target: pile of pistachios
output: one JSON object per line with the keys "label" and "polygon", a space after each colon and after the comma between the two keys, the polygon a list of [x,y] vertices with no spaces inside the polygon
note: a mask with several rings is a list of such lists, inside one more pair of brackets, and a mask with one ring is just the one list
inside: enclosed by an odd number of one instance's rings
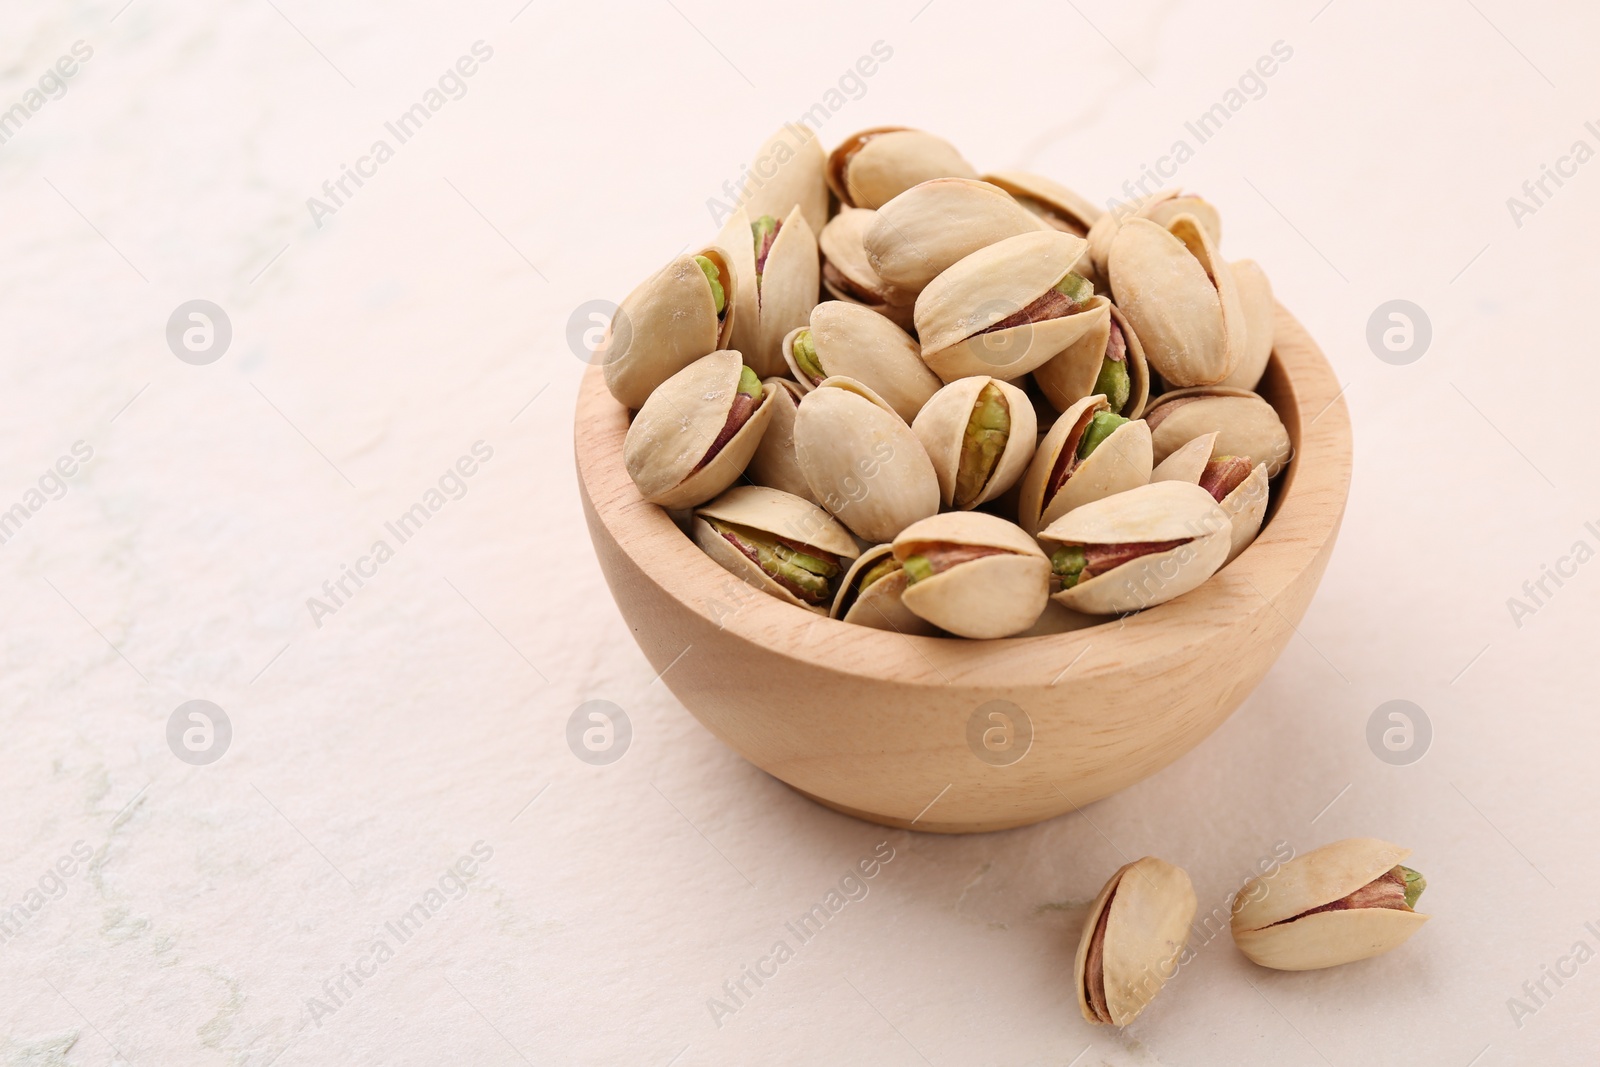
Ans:
{"label": "pile of pistachios", "polygon": [[635,412],[625,441],[624,463],[644,499],[674,511],[713,560],[755,588],[811,611],[884,630],[982,639],[1064,631],[1166,602],[1193,590],[1244,551],[1262,527],[1275,479],[1291,461],[1291,441],[1276,411],[1256,390],[1272,355],[1275,305],[1266,276],[1253,261],[1222,259],[1220,216],[1205,199],[1172,189],[1106,211],[1047,177],[1011,171],[980,176],[950,143],[923,131],[885,126],[853,134],[827,156],[811,132],[788,126],[760,148],[745,199],[710,245],[676,258],[624,299],[595,355],[614,398]]}

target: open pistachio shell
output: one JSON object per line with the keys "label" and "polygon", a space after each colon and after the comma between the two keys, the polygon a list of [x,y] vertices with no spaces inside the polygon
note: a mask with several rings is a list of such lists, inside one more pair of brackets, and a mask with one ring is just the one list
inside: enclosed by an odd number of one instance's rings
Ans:
{"label": "open pistachio shell", "polygon": [[644,498],[665,508],[686,508],[711,499],[739,478],[759,444],[773,411],[773,390],[765,388],[755,408],[731,436],[723,440],[744,368],[740,353],[726,350],[707,354],[661,384],[644,403],[629,428],[624,445],[624,464]]}
{"label": "open pistachio shell", "polygon": [[1149,373],[1143,346],[1136,333],[1118,308],[1103,296],[1095,296],[1084,315],[1099,317],[1079,339],[1033,371],[1033,380],[1052,406],[1061,412],[1083,398],[1102,391],[1098,388],[1101,371],[1107,357],[1114,323],[1122,338],[1123,357],[1129,382],[1128,398],[1117,413],[1131,419],[1138,419],[1148,401]]}
{"label": "open pistachio shell", "polygon": [[1166,228],[1179,214],[1190,214],[1196,218],[1209,236],[1213,246],[1220,246],[1222,235],[1220,215],[1215,207],[1203,198],[1174,189],[1168,189],[1102,213],[1094,222],[1088,234],[1090,258],[1099,274],[1105,275],[1111,246],[1122,224],[1133,218],[1148,219]]}
{"label": "open pistachio shell", "polygon": [[1104,397],[1097,394],[1076,402],[1059,417],[1037,447],[1021,481],[1017,515],[1020,527],[1033,534],[1078,507],[1147,484],[1152,467],[1150,431],[1143,421],[1133,420],[1115,429],[1088,456],[1074,461],[1067,457],[1072,471],[1054,493],[1050,485],[1066,450],[1077,450],[1095,414],[1109,410]]}
{"label": "open pistachio shell", "polygon": [[739,287],[732,346],[743,353],[751,367],[761,378],[784,372],[781,344],[785,333],[805,323],[819,292],[819,260],[815,237],[797,206],[781,221],[760,273],[750,218],[743,209],[736,212],[718,236],[717,243],[727,254],[737,276],[748,283]]}
{"label": "open pistachio shell", "polygon": [[[902,602],[901,597],[906,585],[906,575],[892,555],[892,545],[882,544],[868,549],[859,556],[841,581],[830,613],[831,617],[855,624],[917,636],[938,636],[938,628],[912,613]],[[873,579],[870,584],[862,585],[869,576]]]}
{"label": "open pistachio shell", "polygon": [[[924,364],[917,342],[888,318],[865,307],[845,301],[825,301],[816,305],[803,328],[808,330],[822,377],[841,376],[857,379],[878,394],[908,424],[943,384]],[[796,361],[794,346],[800,330],[791,330],[782,340],[780,348],[787,367],[805,393],[810,391],[822,378],[814,379]]]}
{"label": "open pistachio shell", "polygon": [[1030,307],[1075,268],[1086,247],[1082,238],[1047,228],[1011,237],[973,252],[942,273],[924,288],[915,303],[915,322],[925,361],[946,383],[970,375],[987,375],[1011,381],[1035,369],[1079,339],[1095,322],[1088,310],[994,330],[996,325]]}
{"label": "open pistachio shell", "polygon": [[[916,417],[911,426],[932,460],[944,506],[967,510],[994,499],[1011,487],[1026,469],[1036,441],[1036,418],[1032,403],[1023,391],[997,379],[984,376],[959,379],[939,390]],[[1004,407],[1007,423],[999,455],[992,457],[988,477],[980,479],[975,470],[963,468],[982,463],[980,443],[971,440],[975,409],[988,386],[999,392],[998,401]]]}
{"label": "open pistachio shell", "polygon": [[1081,195],[1047,177],[1022,171],[1004,171],[985,175],[983,179],[1007,192],[1025,208],[1056,229],[1087,238],[1091,227],[1104,214],[1103,210]]}
{"label": "open pistachio shell", "polygon": [[[623,300],[595,356],[603,365],[606,384],[615,398],[629,408],[638,409],[658,385],[696,360],[727,345],[734,329],[740,281],[722,249],[711,246],[693,255],[681,255],[634,290]],[[703,256],[718,267],[726,308],[719,321],[711,285],[694,256]]]}
{"label": "open pistachio shell", "polygon": [[860,537],[869,542],[888,542],[907,526],[939,511],[939,486],[931,461],[906,422],[877,394],[856,380],[836,375],[825,380],[803,398],[797,412],[794,431],[798,459],[816,500]]}
{"label": "open pistachio shell", "polygon": [[846,138],[829,156],[826,177],[829,185],[843,206],[876,209],[917,184],[939,177],[977,178],[976,172],[950,143],[932,134],[904,127],[877,127],[858,132]]}
{"label": "open pistachio shell", "polygon": [[768,487],[743,485],[734,487],[694,511],[693,539],[715,562],[750,585],[787,602],[825,614],[832,599],[832,588],[820,603],[812,603],[800,597],[766,571],[713,527],[711,521],[739,527],[778,539],[816,555],[825,554],[841,561],[834,582],[860,551],[847,530],[815,504]]}
{"label": "open pistachio shell", "polygon": [[806,126],[789,124],[772,135],[758,150],[750,166],[743,199],[740,204],[752,220],[767,215],[784,220],[796,206],[800,208],[813,234],[819,233],[828,220],[828,191],[824,176],[826,157],[816,134]]}
{"label": "open pistachio shell", "polygon": [[1081,1013],[1088,1022],[1127,1026],[1146,1008],[1163,986],[1177,971],[1198,902],[1190,878],[1184,870],[1154,857],[1145,857],[1117,870],[1091,905],[1074,961],[1075,984]]}
{"label": "open pistachio shell", "polygon": [[960,636],[977,639],[1001,638],[1019,633],[1036,623],[1048,600],[1050,563],[1033,539],[1007,520],[979,512],[951,512],[928,517],[907,527],[893,541],[893,552],[904,566],[913,556],[926,560],[953,560],[927,577],[910,581],[901,597],[906,608],[932,624]]}
{"label": "open pistachio shell", "polygon": [[1259,395],[1245,390],[1214,386],[1180,390],[1164,394],[1145,411],[1145,419],[1151,428],[1156,463],[1162,463],[1178,449],[1195,438],[1211,432],[1219,433],[1213,449],[1216,455],[1242,456],[1267,465],[1269,477],[1276,477],[1288,463],[1292,454],[1292,445],[1287,430],[1271,405]]}
{"label": "open pistachio shell", "polygon": [[771,412],[767,427],[745,471],[745,476],[755,484],[774,488],[808,500],[812,499],[809,485],[799,464],[795,449],[793,427],[802,392],[796,383],[786,378],[771,377],[763,380],[763,386],[772,390]]}
{"label": "open pistachio shell", "polygon": [[866,256],[864,238],[876,219],[875,210],[844,208],[825,226],[818,239],[821,261],[821,278],[824,289],[835,299],[860,304],[888,317],[904,329],[910,329],[913,322],[914,294],[903,295],[893,290],[877,273]]}
{"label": "open pistachio shell", "polygon": [[1161,604],[1196,588],[1223,565],[1231,545],[1231,522],[1209,493],[1195,485],[1170,480],[1145,485],[1078,507],[1039,532],[1040,540],[1066,546],[1146,545],[1179,542],[1173,548],[1147,553],[1088,577],[1053,594],[1053,599],[1073,610],[1094,615],[1121,614]]}
{"label": "open pistachio shell", "polygon": [[1231,266],[1244,315],[1246,341],[1243,355],[1238,366],[1219,384],[1244,389],[1254,389],[1260,382],[1273,349],[1275,325],[1275,302],[1269,280],[1260,266],[1253,260],[1246,259],[1233,262]]}
{"label": "open pistachio shell", "polygon": [[1352,962],[1385,953],[1410,938],[1429,918],[1408,908],[1350,907],[1305,914],[1341,900],[1395,868],[1411,854],[1409,849],[1374,838],[1353,838],[1327,845],[1288,861],[1267,876],[1249,879],[1235,897],[1232,924],[1233,940],[1247,957],[1263,966],[1281,970],[1307,970]]}
{"label": "open pistachio shell", "polygon": [[864,245],[868,261],[901,302],[914,302],[915,295],[939,274],[971,253],[1009,237],[1046,228],[1044,223],[996,186],[965,178],[937,178],[914,186],[883,205],[865,236]]}
{"label": "open pistachio shell", "polygon": [[[1265,463],[1257,462],[1243,481],[1219,500],[1219,504],[1230,517],[1232,528],[1229,553],[1225,564],[1236,558],[1256,537],[1264,520],[1270,493],[1270,480]],[[1174,481],[1199,483],[1210,461],[1221,456],[1214,450],[1219,433],[1214,431],[1194,438],[1169,455],[1152,471],[1151,482]]]}

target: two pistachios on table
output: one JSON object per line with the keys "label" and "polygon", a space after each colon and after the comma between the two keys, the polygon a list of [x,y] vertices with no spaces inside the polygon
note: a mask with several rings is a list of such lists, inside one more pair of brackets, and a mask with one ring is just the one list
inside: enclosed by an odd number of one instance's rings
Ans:
{"label": "two pistachios on table", "polygon": [[758,154],[749,198],[708,247],[676,258],[624,299],[596,355],[613,396],[634,411],[623,459],[643,498],[672,510],[692,510],[692,537],[720,566],[778,599],[846,621],[910,634],[992,639],[1036,631],[1052,597],[1067,618],[1118,615],[1157,605],[1194,589],[1245,549],[1262,525],[1274,478],[1290,462],[1290,439],[1274,408],[1254,391],[1272,353],[1274,304],[1267,278],[1254,262],[1221,259],[1219,214],[1205,199],[1169,190],[1108,213],[1051,180],[1024,173],[978,174],[947,141],[914,129],[874,129],[853,135],[826,158],[816,138],[779,133]]}

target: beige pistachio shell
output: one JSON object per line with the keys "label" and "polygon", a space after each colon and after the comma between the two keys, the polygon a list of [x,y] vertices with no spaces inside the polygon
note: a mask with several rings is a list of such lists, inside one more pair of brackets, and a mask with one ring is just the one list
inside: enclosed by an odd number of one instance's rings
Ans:
{"label": "beige pistachio shell", "polygon": [[1116,303],[1138,334],[1150,366],[1170,384],[1181,387],[1214,384],[1229,375],[1243,358],[1245,331],[1243,312],[1230,268],[1216,254],[1210,240],[1194,215],[1182,214],[1165,227],[1146,219],[1131,219],[1120,227],[1109,253],[1107,271]]}
{"label": "beige pistachio shell", "polygon": [[1215,431],[1197,437],[1186,443],[1163,459],[1152,471],[1150,482],[1179,481],[1198,484],[1206,466],[1214,454],[1214,446],[1218,436]]}
{"label": "beige pistachio shell", "polygon": [[923,619],[948,632],[973,639],[993,639],[1016,635],[1036,623],[1048,600],[1050,563],[1034,541],[1017,526],[998,517],[978,512],[950,512],[926,518],[905,528],[893,541],[894,556],[903,562],[933,546],[949,545],[997,548],[1003,552],[959,563],[924,580],[908,584],[901,597],[905,607]]}
{"label": "beige pistachio shell", "polygon": [[796,383],[786,378],[771,377],[763,380],[764,387],[773,391],[768,424],[745,471],[745,476],[755,484],[774,488],[810,501],[811,492],[795,452],[793,427],[802,392]]}
{"label": "beige pistachio shell", "polygon": [[[923,362],[917,342],[888,318],[861,305],[843,301],[825,301],[814,306],[807,323],[823,376],[843,376],[858,380],[878,394],[908,424],[943,385]],[[787,368],[806,393],[815,387],[794,359],[793,348],[798,329],[783,337],[780,348]]]}
{"label": "beige pistachio shell", "polygon": [[692,255],[679,256],[633,291],[623,301],[594,357],[602,364],[607,385],[614,397],[628,408],[638,409],[658,385],[697,359],[728,345],[736,318],[739,279],[721,248],[709,247],[698,252],[719,265],[725,296],[725,314],[719,323],[710,284]]}
{"label": "beige pistachio shell", "polygon": [[1103,296],[1095,296],[1084,315],[1097,317],[1079,339],[1033,371],[1033,379],[1050,404],[1061,412],[1094,392],[1109,342],[1111,325],[1114,321],[1126,342],[1125,356],[1130,382],[1129,398],[1119,414],[1130,419],[1138,419],[1148,401],[1149,375],[1145,353],[1136,333],[1118,308]]}
{"label": "beige pistachio shell", "polygon": [[1254,389],[1260,382],[1273,349],[1275,325],[1275,302],[1269,280],[1259,264],[1252,260],[1246,259],[1233,262],[1231,266],[1244,315],[1246,341],[1243,355],[1238,366],[1219,384],[1244,389]]}
{"label": "beige pistachio shell", "polygon": [[860,552],[849,532],[822,509],[802,499],[765,487],[742,485],[731,489],[694,511],[692,535],[697,545],[722,567],[746,583],[781,600],[821,614],[827,613],[827,605],[813,605],[794,595],[720,535],[705,520],[709,518],[773,534],[850,561]]}
{"label": "beige pistachio shell", "polygon": [[[1023,391],[1003,381],[984,376],[963,378],[941,388],[917,415],[911,426],[933,463],[944,505],[968,510],[998,497],[1011,487],[1027,468],[1037,437],[1035,412],[1032,403]],[[956,492],[964,441],[973,410],[984,388],[991,383],[999,390],[1007,406],[1010,423],[1005,446],[989,478],[975,499],[957,503]]]}
{"label": "beige pistachio shell", "polygon": [[846,138],[829,156],[826,177],[829,185],[843,206],[877,209],[913,186],[935,178],[948,177],[977,178],[976,172],[949,142],[923,131],[902,127],[877,127],[857,132]]}
{"label": "beige pistachio shell", "polygon": [[1304,915],[1306,911],[1342,899],[1404,861],[1411,850],[1375,838],[1353,838],[1326,845],[1285,863],[1268,876],[1248,880],[1235,898],[1232,925],[1233,939],[1244,954],[1258,964],[1281,970],[1305,970],[1337,965],[1379,955],[1406,941],[1429,917],[1413,911],[1379,908],[1355,908]]}
{"label": "beige pistachio shell", "polygon": [[717,243],[727,254],[738,277],[750,281],[739,288],[732,347],[745,354],[748,364],[761,378],[783,373],[782,339],[791,329],[805,324],[819,292],[819,262],[816,240],[799,208],[794,208],[782,222],[768,255],[762,275],[757,276],[752,220],[743,210],[737,211],[717,237]]}
{"label": "beige pistachio shell", "polygon": [[1011,381],[1035,369],[1079,339],[1096,321],[1090,309],[1058,318],[983,333],[997,323],[1025,309],[1054,286],[1077,265],[1086,245],[1083,239],[1051,228],[1010,237],[974,252],[947,269],[924,288],[915,303],[915,322],[925,361],[946,383],[970,375],[987,375]]}
{"label": "beige pistachio shell", "polygon": [[[1270,494],[1270,477],[1265,463],[1257,463],[1245,480],[1218,503],[1231,519],[1230,550],[1224,565],[1236,558],[1256,537],[1264,520]],[[1152,471],[1151,481],[1175,481],[1198,483],[1209,461],[1217,454],[1214,446],[1220,434],[1214,431],[1195,438],[1177,449]]]}
{"label": "beige pistachio shell", "polygon": [[1206,387],[1165,393],[1146,410],[1145,419],[1151,426],[1155,460],[1160,463],[1196,437],[1215,432],[1214,455],[1246,456],[1253,461],[1266,464],[1269,477],[1275,477],[1288,463],[1292,455],[1292,445],[1287,430],[1271,405],[1258,395],[1247,391],[1221,387]]}
{"label": "beige pistachio shell", "polygon": [[795,421],[796,452],[814,498],[860,537],[869,542],[888,542],[912,523],[939,511],[939,486],[931,461],[906,422],[876,393],[856,380],[836,375],[825,380],[802,399]]}
{"label": "beige pistachio shell", "polygon": [[1040,175],[1019,171],[1003,171],[984,175],[983,180],[1001,188],[1012,196],[1024,207],[1058,230],[1086,237],[1094,223],[1105,213],[1094,203],[1058,182]]}
{"label": "beige pistachio shell", "polygon": [[902,602],[901,597],[906,585],[906,574],[898,569],[880,578],[864,590],[856,585],[864,573],[892,556],[892,545],[884,544],[868,549],[853,563],[841,582],[830,613],[831,617],[850,623],[917,636],[938,636],[938,628],[915,615]]}
{"label": "beige pistachio shell", "polygon": [[1053,599],[1073,610],[1094,615],[1121,614],[1161,604],[1196,588],[1224,564],[1231,545],[1231,520],[1204,489],[1188,483],[1165,481],[1143,486],[1078,507],[1039,532],[1040,540],[1061,544],[1128,544],[1188,540],[1175,548],[1143,556],[1055,592]]}
{"label": "beige pistachio shell", "polygon": [[913,186],[882,206],[863,239],[867,260],[903,303],[909,302],[940,273],[973,252],[1004,239],[1045,228],[1046,224],[995,185],[964,178],[939,178]]}
{"label": "beige pistachio shell", "polygon": [[1190,214],[1197,218],[1208,234],[1214,246],[1220,246],[1222,235],[1220,215],[1215,207],[1202,198],[1173,189],[1168,189],[1102,213],[1095,221],[1088,234],[1090,257],[1097,271],[1105,275],[1111,246],[1122,224],[1133,218],[1148,219],[1166,228],[1179,214]]}
{"label": "beige pistachio shell", "polygon": [[624,442],[624,465],[644,498],[668,509],[685,508],[708,501],[737,480],[756,450],[771,417],[774,398],[772,389],[764,389],[760,405],[708,463],[703,460],[725,425],[734,401],[744,364],[738,351],[717,351],[699,359],[664,382],[646,400],[630,426]]}
{"label": "beige pistachio shell", "polygon": [[[1125,1026],[1134,1021],[1177,970],[1198,903],[1190,878],[1184,870],[1154,857],[1146,857],[1118,869],[1091,905],[1073,964],[1080,1011],[1088,1022]],[[1097,962],[1104,999],[1092,992]],[[1103,935],[1095,946],[1102,914],[1105,918]]]}
{"label": "beige pistachio shell", "polygon": [[816,134],[807,127],[789,124],[772,135],[758,150],[750,166],[743,201],[739,204],[753,220],[767,214],[782,220],[796,207],[800,208],[813,234],[819,233],[828,220],[829,193],[824,176],[826,157]]}
{"label": "beige pistachio shell", "polygon": [[1151,432],[1142,420],[1131,421],[1113,431],[1087,458],[1081,459],[1058,491],[1047,498],[1050,479],[1062,451],[1080,437],[1076,428],[1109,407],[1103,396],[1096,394],[1069,406],[1038,445],[1020,484],[1017,513],[1020,527],[1033,534],[1080,506],[1147,484],[1152,468]]}
{"label": "beige pistachio shell", "polygon": [[877,273],[866,256],[864,242],[866,234],[875,221],[877,212],[865,209],[843,208],[824,228],[818,239],[821,262],[821,276],[824,289],[835,299],[860,304],[888,317],[904,329],[910,329],[913,322],[914,296],[905,296],[893,291]]}

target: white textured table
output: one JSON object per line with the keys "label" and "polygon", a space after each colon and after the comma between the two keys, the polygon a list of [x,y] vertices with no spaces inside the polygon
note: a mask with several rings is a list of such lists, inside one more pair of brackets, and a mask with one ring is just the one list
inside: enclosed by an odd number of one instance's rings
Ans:
{"label": "white textured table", "polygon": [[[628,4],[318,5],[299,0],[113,0],[0,14],[0,584],[5,600],[0,761],[0,1064],[285,1064],[1473,1064],[1588,1063],[1600,1025],[1599,776],[1595,775],[1600,506],[1591,424],[1600,126],[1591,6],[1377,3],[1051,5],[912,0],[755,14],[756,5],[693,0]],[[1019,831],[954,840],[886,831],[819,809],[724,750],[676,704],[631,643],[588,552],[571,469],[571,403],[582,368],[565,339],[574,308],[611,298],[713,228],[708,206],[767,132],[822,103],[827,143],[864,126],[903,121],[951,136],[981,168],[1034,167],[1103,200],[1152,167],[1221,206],[1229,255],[1256,257],[1348,381],[1358,467],[1342,542],[1301,633],[1264,684],[1217,735],[1166,772],[1079,815]],[[1073,1004],[1070,962],[1086,902],[1123,858],[1156,853],[1191,871],[1205,918],[1262,857],[1360,833],[1411,845],[1434,920],[1403,950],[1364,965],[1298,976],[1254,969],[1218,936],[1126,1033],[1086,1027]],[[623,759],[598,767],[573,757],[565,725],[578,704],[600,698],[625,709],[633,734]],[[233,732],[221,759],[195,766],[168,747],[168,719],[191,699],[220,706]],[[1432,342],[1412,363],[1381,361],[1366,340],[1374,309],[1401,298],[1426,311]],[[232,340],[180,362],[167,343],[168,316],[193,299],[222,308]],[[1432,737],[1386,763],[1366,739],[1375,709],[1394,699],[1423,709]],[[876,853],[876,876],[807,941],[785,927]],[[867,79],[839,81],[878,41],[889,54]],[[1276,50],[1270,78],[1239,79]]]}

